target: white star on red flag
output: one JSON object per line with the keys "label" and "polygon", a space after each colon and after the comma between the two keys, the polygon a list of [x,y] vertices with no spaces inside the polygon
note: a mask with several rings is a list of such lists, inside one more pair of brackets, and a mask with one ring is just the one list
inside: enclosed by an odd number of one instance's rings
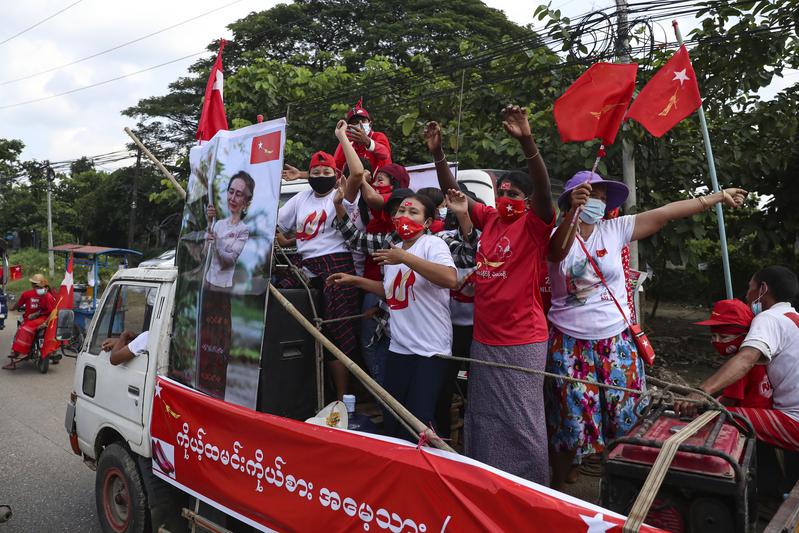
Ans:
{"label": "white star on red flag", "polygon": [[672,81],[680,81],[681,86],[682,86],[684,82],[689,80],[690,79],[687,75],[686,73],[687,69],[682,69],[682,70],[674,72],[674,77]]}
{"label": "white star on red flag", "polygon": [[157,382],[155,386],[155,397],[162,397],[160,396],[162,389],[162,388],[159,382]]}
{"label": "white star on red flag", "polygon": [[592,517],[583,515],[579,515],[588,527],[586,533],[604,533],[613,528],[616,524],[604,521],[603,513],[598,513]]}

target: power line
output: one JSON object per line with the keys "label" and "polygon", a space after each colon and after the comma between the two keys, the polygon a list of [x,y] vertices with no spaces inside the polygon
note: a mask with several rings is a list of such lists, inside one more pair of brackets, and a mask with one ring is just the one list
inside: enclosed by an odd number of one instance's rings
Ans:
{"label": "power line", "polygon": [[173,29],[241,2],[245,0],[235,0],[229,3],[187,19],[142,36],[101,51],[78,59],[73,61],[10,80],[0,82],[0,86],[3,86],[33,78],[45,74],[81,63],[82,62],[95,58],[149,38]]}
{"label": "power line", "polygon": [[0,46],[10,41],[15,38],[20,36],[44,23],[62,13],[73,7],[83,0],[78,0],[65,7],[33,25],[28,27],[13,35],[0,42]]}
{"label": "power line", "polygon": [[6,105],[0,106],[0,110],[8,109],[43,101],[63,96],[103,85],[143,73],[168,65],[175,63],[206,53],[206,50],[201,51],[143,69],[85,86],[73,89],[52,95]]}

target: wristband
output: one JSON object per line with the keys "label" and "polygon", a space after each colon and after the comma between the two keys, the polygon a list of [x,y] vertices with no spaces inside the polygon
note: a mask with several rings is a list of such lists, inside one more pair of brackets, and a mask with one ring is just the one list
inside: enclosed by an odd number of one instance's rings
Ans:
{"label": "wristband", "polygon": [[530,161],[540,156],[540,150],[536,150],[536,153],[533,155],[529,157],[525,157],[525,160]]}
{"label": "wristband", "polygon": [[446,161],[446,157],[445,155],[442,159],[438,160],[434,160],[435,165],[436,164],[441,163]]}

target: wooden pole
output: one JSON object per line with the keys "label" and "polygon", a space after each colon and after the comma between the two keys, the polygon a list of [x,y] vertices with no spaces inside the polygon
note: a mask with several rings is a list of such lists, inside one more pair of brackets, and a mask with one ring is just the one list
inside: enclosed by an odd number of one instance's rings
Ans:
{"label": "wooden pole", "polygon": [[123,130],[131,137],[134,142],[142,151],[159,169],[172,184],[185,201],[186,196],[186,192],[176,179],[153,154],[149,151],[132,131],[127,126]]}
{"label": "wooden pole", "polygon": [[301,313],[270,283],[269,288],[271,294],[289,313],[302,326],[333,355],[343,363],[345,367],[370,388],[388,406],[394,411],[419,434],[425,434],[431,444],[440,449],[451,452],[457,453],[433,431],[425,425],[412,414],[399,402],[384,389],[327,338]]}

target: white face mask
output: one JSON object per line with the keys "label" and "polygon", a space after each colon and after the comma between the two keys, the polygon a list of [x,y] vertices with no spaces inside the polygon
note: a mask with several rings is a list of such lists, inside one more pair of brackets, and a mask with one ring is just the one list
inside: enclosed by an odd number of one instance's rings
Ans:
{"label": "white face mask", "polygon": [[758,296],[752,303],[750,307],[754,315],[760,314],[763,310],[762,304],[761,300],[767,291],[761,290]]}
{"label": "white face mask", "polygon": [[445,207],[438,209],[439,216],[442,220],[446,218],[448,211],[449,210]]}
{"label": "white face mask", "polygon": [[371,124],[368,122],[362,122],[360,125],[365,134],[368,135],[371,133]]}
{"label": "white face mask", "polygon": [[35,289],[36,293],[41,296],[45,294],[46,293],[46,289],[44,288],[39,288]]}
{"label": "white face mask", "polygon": [[606,208],[605,202],[596,198],[589,198],[586,204],[585,204],[580,212],[579,217],[582,221],[588,224],[595,224],[601,220],[604,216]]}

